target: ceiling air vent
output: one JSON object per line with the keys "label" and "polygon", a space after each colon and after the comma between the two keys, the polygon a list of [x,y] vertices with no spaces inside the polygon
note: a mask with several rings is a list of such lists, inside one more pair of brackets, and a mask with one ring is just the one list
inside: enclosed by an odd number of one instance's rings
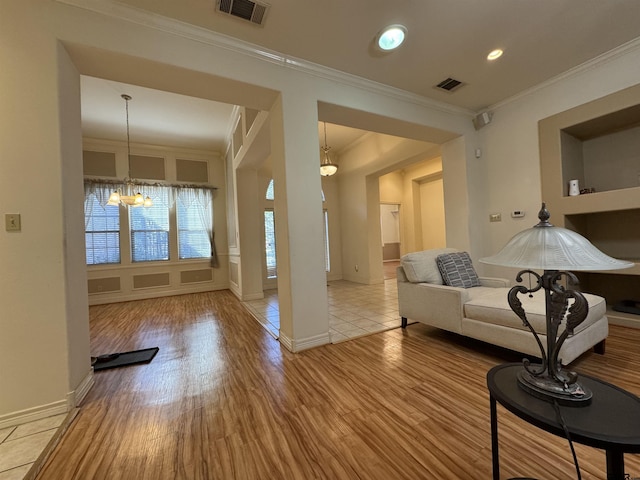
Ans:
{"label": "ceiling air vent", "polygon": [[453,92],[465,84],[462,82],[452,78],[448,78],[444,80],[437,84],[435,88],[442,90],[448,91],[449,92]]}
{"label": "ceiling air vent", "polygon": [[217,10],[223,13],[231,15],[251,22],[258,25],[263,25],[266,14],[270,6],[265,3],[255,2],[248,0],[217,0]]}

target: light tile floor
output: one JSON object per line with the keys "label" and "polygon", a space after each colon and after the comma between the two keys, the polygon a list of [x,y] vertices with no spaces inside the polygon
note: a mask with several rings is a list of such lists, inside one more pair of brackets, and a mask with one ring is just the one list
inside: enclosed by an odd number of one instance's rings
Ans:
{"label": "light tile floor", "polygon": [[0,480],[22,480],[26,476],[30,469],[64,421],[68,414],[60,414],[17,426],[0,429]]}
{"label": "light tile floor", "polygon": [[[400,327],[401,321],[398,312],[397,287],[395,278],[385,279],[384,284],[372,285],[364,285],[343,280],[332,281],[328,282],[329,324],[332,344],[369,334]],[[280,322],[277,290],[267,290],[263,299],[243,302],[245,306],[252,314],[274,337],[278,339]]]}

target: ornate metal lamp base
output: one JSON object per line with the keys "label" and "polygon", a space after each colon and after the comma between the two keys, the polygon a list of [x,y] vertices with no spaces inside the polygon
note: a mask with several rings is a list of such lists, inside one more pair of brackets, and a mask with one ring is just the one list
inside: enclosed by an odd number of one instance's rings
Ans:
{"label": "ornate metal lamp base", "polygon": [[534,376],[523,368],[517,375],[518,385],[524,390],[532,395],[547,401],[553,401],[554,398],[559,404],[567,406],[586,406],[590,404],[592,399],[592,392],[587,388],[582,386],[578,383],[568,384],[563,384],[548,375]]}

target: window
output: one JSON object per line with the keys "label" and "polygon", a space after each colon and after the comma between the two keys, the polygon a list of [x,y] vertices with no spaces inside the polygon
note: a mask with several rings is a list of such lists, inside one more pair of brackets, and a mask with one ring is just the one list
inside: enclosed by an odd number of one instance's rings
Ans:
{"label": "window", "polygon": [[326,272],[330,272],[330,258],[328,228],[328,214],[326,208],[323,211],[323,234],[324,244],[325,264],[325,268]]}
{"label": "window", "polygon": [[88,208],[85,206],[85,221],[86,263],[89,265],[102,264],[115,264],[120,263],[120,228],[119,207],[115,206],[102,206],[95,195],[91,195],[85,201],[85,205],[89,203]]}
{"label": "window", "polygon": [[145,187],[145,195],[149,195],[153,201],[153,206],[149,208],[141,207],[129,207],[132,262],[136,262],[169,260],[169,187]]}
{"label": "window", "polygon": [[107,206],[106,202],[112,190],[118,187],[111,184],[103,183],[85,183],[85,202],[84,206],[85,216],[85,229],[86,261],[87,265],[108,264],[115,264],[120,263],[120,221],[119,208],[115,206]]}
{"label": "window", "polygon": [[178,250],[180,259],[203,258],[208,258],[212,256],[211,242],[212,222],[212,199],[211,190],[195,188],[177,188],[177,216],[178,238]]}
{"label": "window", "polygon": [[272,209],[266,209],[264,213],[265,239],[266,266],[267,272],[267,278],[277,278],[276,263],[276,246],[274,212]]}
{"label": "window", "polygon": [[[131,258],[124,259],[124,263],[155,261],[170,261],[170,252],[177,247],[178,259],[192,259],[211,258],[210,267],[219,267],[213,239],[213,196],[211,187],[180,187],[165,185],[147,185],[134,187],[134,191],[140,191],[152,198],[153,206],[148,208],[142,207],[130,207],[126,210],[120,206],[106,206],[110,194],[115,190],[130,191],[127,185],[100,180],[85,180],[85,227],[86,259],[87,265],[112,264],[123,263],[121,256],[120,245],[121,240],[130,239]],[[120,214],[128,213],[129,221],[120,222]]]}
{"label": "window", "polygon": [[267,201],[268,200],[274,200],[274,183],[273,179],[271,179],[268,185],[265,197]]}
{"label": "window", "polygon": [[[274,211],[271,207],[264,210],[265,251],[267,279],[277,278],[276,257],[276,239],[275,230]],[[330,252],[329,248],[328,219],[328,213],[326,209],[323,209],[323,236],[324,246],[325,268],[326,272],[330,272]],[[266,190],[265,199],[274,201],[274,181],[271,179]],[[325,195],[321,189],[322,202],[325,202]]]}

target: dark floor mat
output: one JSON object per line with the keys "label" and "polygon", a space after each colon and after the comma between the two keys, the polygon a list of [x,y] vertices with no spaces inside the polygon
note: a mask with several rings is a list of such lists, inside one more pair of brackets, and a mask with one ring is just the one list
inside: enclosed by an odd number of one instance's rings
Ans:
{"label": "dark floor mat", "polygon": [[159,350],[160,349],[157,347],[121,353],[106,354],[96,357],[92,357],[92,364],[95,372],[96,371],[132,365],[151,362]]}

